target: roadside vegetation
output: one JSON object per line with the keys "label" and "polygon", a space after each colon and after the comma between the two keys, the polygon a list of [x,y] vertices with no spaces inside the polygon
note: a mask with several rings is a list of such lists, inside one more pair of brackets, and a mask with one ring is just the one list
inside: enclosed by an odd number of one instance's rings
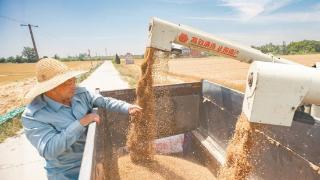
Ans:
{"label": "roadside vegetation", "polygon": [[92,68],[87,72],[83,74],[78,78],[77,79],[77,84],[81,83],[83,80],[87,79],[89,75],[97,69],[103,62],[104,61],[101,61]]}
{"label": "roadside vegetation", "polygon": [[[122,79],[128,83],[131,88],[136,88],[137,82],[139,78],[140,74],[140,65],[134,64],[124,64],[126,63],[122,60],[120,64],[116,64],[114,60],[113,63],[113,64],[116,69],[117,69],[120,74]],[[137,60],[135,58],[135,64]]]}
{"label": "roadside vegetation", "polygon": [[21,119],[21,114],[16,117],[12,119],[7,121],[4,123],[0,125],[0,143],[1,143],[6,139],[9,137],[11,137],[17,134],[18,131],[21,130],[22,126]]}

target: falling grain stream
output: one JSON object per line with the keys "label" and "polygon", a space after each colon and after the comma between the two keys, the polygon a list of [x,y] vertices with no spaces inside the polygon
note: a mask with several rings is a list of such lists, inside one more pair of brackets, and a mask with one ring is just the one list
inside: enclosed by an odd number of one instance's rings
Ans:
{"label": "falling grain stream", "polygon": [[153,57],[155,49],[151,48],[148,48],[145,53],[145,59],[141,67],[141,74],[136,91],[136,104],[143,108],[143,112],[138,116],[134,116],[131,120],[130,127],[127,139],[127,145],[130,153],[130,157],[132,161],[137,163],[142,162],[147,162],[153,160],[153,156],[155,151],[153,141],[156,135],[155,116],[155,109],[153,90],[153,80],[152,75],[154,59]]}
{"label": "falling grain stream", "polygon": [[226,158],[226,162],[220,169],[218,175],[218,179],[225,180],[243,180],[247,178],[252,170],[253,169],[250,158],[255,142],[254,136],[255,129],[261,128],[261,126],[257,124],[250,123],[247,119],[247,117],[242,113],[238,118],[233,136],[229,142],[227,147]]}
{"label": "falling grain stream", "polygon": [[[163,126],[171,126],[168,124],[156,124],[155,115],[155,99],[153,90],[154,78],[153,76],[159,76],[159,73],[153,71],[158,71],[158,69],[154,69],[155,57],[156,51],[152,48],[146,48],[144,63],[141,66],[141,74],[136,91],[136,104],[143,108],[142,113],[138,116],[132,117],[130,123],[129,131],[127,137],[127,145],[129,152],[129,156],[127,155],[120,157],[118,161],[119,175],[121,179],[175,179],[179,180],[190,179],[213,179],[212,173],[206,168],[202,166],[177,157],[161,155],[155,155],[155,150],[154,141],[156,137],[156,130],[158,125],[158,129],[171,128]],[[157,108],[165,108],[167,113],[170,104],[169,100],[165,100],[166,104]]]}

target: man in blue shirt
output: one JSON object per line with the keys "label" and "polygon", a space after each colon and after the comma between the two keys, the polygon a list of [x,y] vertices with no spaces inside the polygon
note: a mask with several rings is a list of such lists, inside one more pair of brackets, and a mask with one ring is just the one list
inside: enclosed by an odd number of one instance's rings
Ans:
{"label": "man in blue shirt", "polygon": [[95,122],[99,123],[100,119],[98,115],[92,112],[93,107],[104,108],[111,111],[115,111],[125,113],[131,115],[135,115],[142,112],[139,106],[133,105],[111,98],[106,97],[90,92],[85,87],[76,87],[76,78],[74,77],[84,72],[72,71],[62,63],[54,59],[48,58],[40,60],[37,64],[37,78],[38,82],[36,86],[26,95],[26,99],[30,102],[27,106],[22,116],[22,121],[27,138],[38,151],[41,156],[46,159],[46,165],[47,175],[49,180],[78,179],[79,172],[85,143],[87,127],[91,122]]}

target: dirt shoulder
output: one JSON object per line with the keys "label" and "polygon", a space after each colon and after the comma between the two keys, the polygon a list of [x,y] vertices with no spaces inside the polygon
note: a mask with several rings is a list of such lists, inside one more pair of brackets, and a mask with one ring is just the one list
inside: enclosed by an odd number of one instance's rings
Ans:
{"label": "dirt shoulder", "polygon": [[19,107],[24,105],[23,100],[24,95],[34,86],[36,82],[36,78],[29,78],[24,80],[16,82],[9,83],[5,85],[0,86],[0,114],[3,114],[12,110],[15,108]]}

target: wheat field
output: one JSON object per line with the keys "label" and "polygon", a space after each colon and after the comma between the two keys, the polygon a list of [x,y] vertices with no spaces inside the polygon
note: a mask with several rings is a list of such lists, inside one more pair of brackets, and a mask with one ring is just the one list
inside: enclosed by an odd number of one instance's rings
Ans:
{"label": "wheat field", "polygon": [[[20,81],[24,79],[30,78],[35,76],[35,63],[23,63],[19,64],[13,63],[4,63],[0,64],[0,85],[4,85],[11,82],[15,82]],[[88,70],[92,67],[94,67],[96,63],[99,63],[96,61],[73,61],[71,62],[65,62],[65,64],[72,68],[76,70]]]}

